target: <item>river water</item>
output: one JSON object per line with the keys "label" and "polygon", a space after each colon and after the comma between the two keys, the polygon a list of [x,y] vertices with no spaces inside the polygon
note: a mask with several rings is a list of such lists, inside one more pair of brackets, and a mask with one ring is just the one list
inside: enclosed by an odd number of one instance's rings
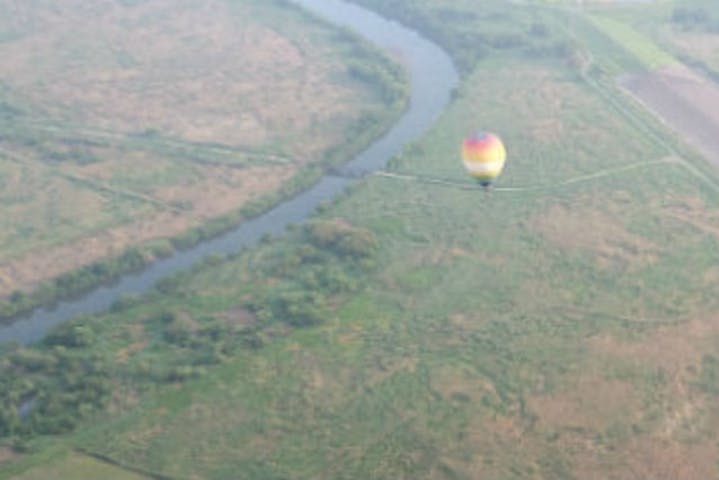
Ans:
{"label": "river water", "polygon": [[[421,137],[433,124],[449,103],[451,94],[458,82],[458,74],[449,56],[435,44],[425,39],[415,32],[393,21],[387,20],[364,8],[338,0],[291,0],[297,4],[337,25],[349,28],[398,59],[406,69],[411,83],[410,105],[406,112],[388,132],[345,165],[345,171],[366,173],[380,169],[407,144]],[[102,312],[123,296],[141,294],[150,290],[160,279],[189,268],[209,255],[232,253],[254,245],[266,234],[280,235],[288,225],[306,219],[320,203],[336,197],[353,181],[349,178],[327,175],[308,190],[280,204],[266,213],[241,225],[225,234],[156,262],[140,272],[126,275],[111,285],[100,287],[76,299],[61,302],[52,309],[40,309],[9,324],[0,326],[0,343],[12,341],[31,343],[41,340],[51,328],[78,315]]]}

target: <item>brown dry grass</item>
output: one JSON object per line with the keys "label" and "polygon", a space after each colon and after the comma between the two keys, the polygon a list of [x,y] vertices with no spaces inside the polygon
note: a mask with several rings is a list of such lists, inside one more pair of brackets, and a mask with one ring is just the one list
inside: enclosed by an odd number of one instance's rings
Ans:
{"label": "brown dry grass", "polygon": [[617,264],[634,268],[643,267],[656,261],[662,251],[648,239],[629,232],[623,222],[618,206],[609,204],[599,205],[597,200],[589,200],[570,205],[555,204],[531,221],[531,226],[547,240],[564,250],[585,252],[593,255],[599,267],[606,267]]}
{"label": "brown dry grass", "polygon": [[637,341],[627,341],[606,335],[591,338],[588,342],[589,347],[592,352],[620,359],[630,359],[660,368],[672,374],[679,374],[687,367],[691,365],[697,366],[702,355],[710,349],[712,342],[712,336],[719,335],[719,318],[708,318],[685,322],[675,326],[663,326],[658,328],[647,338]]}
{"label": "brown dry grass", "polygon": [[717,472],[715,462],[719,450],[714,446],[706,443],[698,444],[680,445],[653,438],[638,438],[608,451],[599,449],[593,451],[577,452],[574,471],[577,478],[584,480],[638,480],[655,479],[692,480],[716,478]]}
{"label": "brown dry grass", "polygon": [[[700,231],[719,238],[719,211],[707,207],[702,199],[698,197],[685,197],[687,198],[678,199],[672,204],[667,206],[665,210],[670,216],[695,228]],[[707,275],[713,275],[713,269],[707,271]]]}
{"label": "brown dry grass", "polygon": [[567,389],[553,394],[532,397],[528,401],[529,408],[538,415],[538,421],[544,428],[559,429],[576,427],[595,430],[601,430],[606,428],[614,422],[620,421],[630,424],[633,416],[638,417],[637,413],[641,411],[641,396],[630,382],[613,379],[607,379],[602,374],[584,374]]}
{"label": "brown dry grass", "polygon": [[451,366],[443,366],[433,370],[431,374],[430,381],[431,388],[441,395],[446,400],[450,401],[459,397],[465,397],[475,403],[481,401],[482,397],[486,395],[497,397],[496,391],[493,385],[488,381],[473,374],[468,371],[459,370],[455,367]]}
{"label": "brown dry grass", "polygon": [[[0,79],[34,104],[44,106],[56,115],[115,132],[135,132],[150,128],[192,141],[214,141],[244,146],[265,144],[283,131],[307,131],[314,120],[342,115],[353,93],[330,79],[334,69],[327,49],[318,48],[299,36],[292,38],[269,26],[250,20],[255,13],[249,4],[230,5],[226,2],[210,1],[200,5],[191,1],[162,0],[142,3],[131,8],[110,0],[97,1],[92,8],[77,0],[67,1],[59,11],[39,9],[33,5],[5,0],[0,3],[0,10],[13,12],[13,18],[33,18],[25,27],[26,36],[0,45],[3,62],[0,66]],[[318,138],[297,145],[304,155],[317,152]]]}
{"label": "brown dry grass", "polygon": [[613,361],[628,362],[645,369],[663,372],[665,380],[643,408],[632,407],[639,413],[649,408],[662,413],[660,417],[646,432],[631,436],[600,455],[587,451],[577,456],[578,469],[589,479],[612,478],[631,480],[649,478],[668,478],[680,480],[717,477],[716,460],[719,456],[719,447],[716,442],[717,416],[714,400],[693,389],[692,384],[700,368],[702,355],[711,352],[719,333],[719,319],[715,316],[689,321],[679,325],[659,327],[644,338],[633,341],[616,338],[606,334],[589,339],[587,343],[590,353]]}
{"label": "brown dry grass", "polygon": [[244,307],[242,306],[237,306],[220,314],[220,318],[229,324],[245,326],[253,325],[257,323],[257,319],[255,315]]}
{"label": "brown dry grass", "polygon": [[47,247],[40,251],[34,250],[22,256],[0,264],[0,295],[6,295],[17,289],[30,289],[46,278],[51,278],[109,256],[120,254],[129,246],[150,240],[178,235],[190,228],[201,224],[203,220],[228,213],[266,192],[277,188],[296,171],[292,168],[266,167],[256,167],[240,170],[224,167],[210,167],[211,176],[191,185],[166,188],[161,194],[165,201],[187,200],[194,206],[189,214],[181,215],[174,212],[160,211],[140,218],[134,222],[107,229],[75,239],[72,243],[64,243]]}
{"label": "brown dry grass", "polygon": [[[484,417],[475,416],[468,423],[463,430],[460,444],[443,456],[440,462],[448,467],[457,474],[462,474],[459,478],[490,479],[511,478],[511,467],[518,458],[528,459],[536,455],[536,446],[519,421],[514,418],[504,416]],[[429,478],[448,478],[444,473],[438,471]],[[536,476],[528,476],[525,478],[541,478]]]}
{"label": "brown dry grass", "polygon": [[[33,148],[19,145],[2,146],[21,160],[1,172],[0,218],[16,220],[0,256],[0,298],[16,290],[30,290],[41,282],[152,239],[175,236],[209,219],[234,211],[264,193],[272,192],[297,173],[298,166],[318,159],[329,148],[346,142],[343,129],[361,113],[377,106],[375,95],[367,88],[344,81],[345,69],[336,45],[329,42],[329,33],[285,13],[280,20],[263,3],[177,0],[144,1],[130,7],[116,1],[101,0],[90,5],[80,0],[69,0],[53,9],[31,2],[0,0],[0,10],[9,14],[0,19],[0,26],[20,35],[0,44],[0,82],[33,111],[42,111],[42,118],[30,119],[28,125],[40,124],[41,139],[49,131],[74,137],[108,139],[114,147],[86,147],[99,161],[85,166],[62,162],[49,166]],[[123,146],[127,134],[149,129],[183,142],[211,142],[291,156],[294,164],[240,168],[176,162],[165,153],[138,150],[135,144]],[[88,180],[82,184],[65,179],[62,175]],[[180,215],[174,205],[182,205],[186,211]],[[51,209],[66,209],[57,214],[47,212]],[[55,147],[51,135],[46,146]],[[24,224],[32,222],[29,234]],[[68,147],[58,143],[59,151]]]}
{"label": "brown dry grass", "polygon": [[[719,317],[711,316],[676,325],[658,327],[641,338],[629,340],[605,333],[586,339],[588,366],[552,393],[525,395],[526,410],[536,419],[528,423],[517,413],[474,415],[463,428],[461,440],[441,458],[441,463],[456,473],[472,478],[507,478],[519,458],[524,467],[532,467],[534,473],[526,473],[526,478],[556,478],[547,476],[553,466],[561,465],[576,478],[584,480],[644,480],[650,478],[680,480],[716,478],[719,453],[715,432],[719,429],[719,416],[714,399],[700,393],[692,385],[704,354],[711,352],[719,335]],[[478,395],[491,394],[492,387],[455,368],[448,367],[432,373],[431,386],[449,401],[461,393],[471,399],[468,405],[476,405]],[[652,392],[640,383],[613,375],[611,365],[629,365],[636,371],[662,371],[666,380]],[[446,478],[440,470],[433,478]],[[648,420],[650,411],[659,417]]]}
{"label": "brown dry grass", "polygon": [[[527,116],[533,118],[528,132],[531,137],[533,143],[548,144],[555,143],[561,140],[564,129],[561,112],[570,106],[569,96],[562,91],[562,85],[558,85],[555,73],[549,70],[527,68],[518,70],[517,75],[524,75],[528,82],[518,89],[509,94],[508,104],[531,111]],[[531,95],[527,94],[531,90]],[[541,104],[541,108],[536,107]]]}
{"label": "brown dry grass", "polygon": [[8,447],[0,447],[0,465],[7,462],[11,461],[19,457],[19,454],[12,449]]}

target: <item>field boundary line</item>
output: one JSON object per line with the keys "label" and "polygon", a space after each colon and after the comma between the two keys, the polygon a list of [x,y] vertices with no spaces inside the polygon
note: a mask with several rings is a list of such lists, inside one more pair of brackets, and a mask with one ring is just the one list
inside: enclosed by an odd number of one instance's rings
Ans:
{"label": "field boundary line", "polygon": [[[571,185],[577,183],[589,181],[617,174],[636,169],[662,164],[681,164],[681,158],[669,157],[659,159],[643,161],[617,167],[609,168],[590,173],[577,176],[551,184],[520,186],[499,186],[491,188],[490,191],[495,192],[533,192],[550,191],[559,187]],[[432,177],[428,177],[390,172],[382,171],[373,172],[370,176],[377,176],[387,178],[411,181],[415,181],[421,183],[434,184],[454,187],[467,190],[480,190],[482,187],[476,183],[455,181]]]}
{"label": "field boundary line", "polygon": [[[299,159],[277,153],[256,151],[251,148],[218,143],[198,142],[163,136],[148,136],[141,133],[120,133],[79,125],[68,125],[69,130],[52,123],[34,120],[25,120],[14,124],[38,131],[61,136],[76,137],[82,140],[109,142],[118,147],[128,147],[146,151],[152,151],[161,148],[171,149],[173,153],[192,163],[206,164],[236,168],[244,168],[257,165],[285,165],[298,163]],[[220,156],[231,160],[226,161],[199,157],[203,152]],[[247,157],[243,160],[232,161],[238,157]]]}
{"label": "field boundary line", "polygon": [[[712,178],[708,173],[703,171],[679,153],[677,149],[665,140],[657,133],[656,128],[633,112],[623,103],[618,100],[616,95],[612,95],[608,90],[618,94],[629,100],[641,111],[648,115],[675,136],[675,142],[680,142],[695,152],[697,151],[685,140],[684,135],[667,125],[660,116],[656,114],[635,95],[618,85],[615,79],[610,87],[604,86],[589,73],[592,66],[597,64],[591,51],[586,45],[582,45],[581,51],[584,55],[584,62],[578,73],[583,82],[593,90],[615,110],[627,119],[643,134],[649,139],[667,150],[670,156],[674,156],[674,163],[679,165],[696,178],[702,181],[714,191],[719,194],[719,184],[716,177]],[[562,12],[570,17],[580,16],[585,23],[601,35],[607,38],[619,48],[633,56],[635,55],[614,38],[602,31],[590,17],[581,10],[570,10],[569,8],[544,5],[541,8]],[[572,28],[565,30],[568,36],[575,42],[579,39]],[[667,53],[674,58],[676,62],[693,70],[689,65],[674,56],[672,52]],[[702,158],[706,160],[703,154],[699,153]]]}
{"label": "field boundary line", "polygon": [[[56,170],[54,173],[58,176],[73,182],[84,184],[92,189],[104,191],[113,194],[127,197],[155,205],[179,214],[187,214],[190,210],[175,206],[151,196],[116,187],[100,181],[75,174]],[[12,161],[24,165],[28,162],[33,162],[33,160],[28,160],[23,158],[17,154],[8,150],[4,147],[0,147],[0,154]]]}
{"label": "field boundary line", "polygon": [[133,199],[144,201],[174,212],[180,214],[184,214],[190,212],[190,210],[175,206],[151,196],[116,187],[100,181],[75,174],[64,172],[57,172],[59,176],[66,178],[67,180],[86,185],[93,189],[108,192],[112,194],[123,196]]}
{"label": "field boundary line", "polygon": [[172,477],[162,474],[142,469],[142,468],[126,464],[116,460],[107,455],[96,452],[80,447],[75,447],[74,450],[79,454],[87,456],[106,464],[137,474],[147,477],[153,480],[186,480],[178,477]]}
{"label": "field boundary line", "polygon": [[[587,47],[582,48],[586,54],[586,65],[579,71],[579,75],[583,82],[593,90],[616,111],[626,118],[636,128],[649,139],[667,150],[674,158],[675,163],[683,167],[688,173],[701,180],[719,194],[719,185],[716,178],[712,178],[680,154],[677,149],[658,134],[656,128],[640,117],[608,91],[609,89],[628,99],[641,110],[674,135],[685,145],[695,152],[695,150],[686,140],[683,134],[671,127],[647,105],[635,95],[618,85],[615,78],[611,87],[604,86],[597,80],[591,77],[589,71],[592,65],[597,64],[592,53]],[[592,20],[583,13],[579,13],[591,27],[605,35]],[[620,48],[627,52],[626,47],[612,38],[608,37]],[[689,66],[675,58],[674,60],[692,70]],[[703,154],[699,153],[702,158],[706,160]]]}
{"label": "field boundary line", "polygon": [[[614,110],[618,112],[627,119],[643,134],[649,139],[667,150],[674,162],[684,168],[688,173],[701,180],[710,187],[717,193],[719,193],[719,183],[682,156],[677,149],[665,140],[661,138],[647,122],[640,118],[625,106],[618,103],[616,99],[606,92],[606,89],[587,75],[581,75],[587,85],[598,93]],[[615,87],[618,91],[630,98],[652,117],[660,121],[662,120],[634,96],[625,94],[623,89]],[[662,122],[663,127],[669,129],[674,133],[678,135],[682,142],[686,142],[682,134]]]}

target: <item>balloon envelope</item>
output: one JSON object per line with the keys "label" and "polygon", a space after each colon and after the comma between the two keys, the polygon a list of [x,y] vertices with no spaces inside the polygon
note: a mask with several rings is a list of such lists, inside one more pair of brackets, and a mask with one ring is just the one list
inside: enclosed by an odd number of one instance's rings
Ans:
{"label": "balloon envelope", "polygon": [[464,140],[462,147],[462,157],[464,165],[468,173],[479,181],[481,185],[488,186],[500,175],[503,169],[506,157],[506,152],[503,144],[500,138],[495,134],[488,132],[478,132]]}

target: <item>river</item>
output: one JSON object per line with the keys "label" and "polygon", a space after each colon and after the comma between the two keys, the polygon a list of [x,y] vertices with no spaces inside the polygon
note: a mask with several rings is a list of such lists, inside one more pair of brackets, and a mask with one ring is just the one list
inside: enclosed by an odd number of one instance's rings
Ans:
{"label": "river", "polygon": [[[437,46],[414,31],[359,6],[338,0],[290,0],[332,23],[352,30],[397,58],[407,70],[411,86],[411,91],[408,109],[388,132],[351,160],[344,167],[345,171],[366,173],[380,169],[406,145],[422,136],[434,123],[450,101],[451,93],[458,83],[458,74],[449,56]],[[39,341],[54,327],[79,315],[103,312],[123,296],[141,294],[150,290],[162,278],[190,268],[208,255],[232,253],[254,245],[266,234],[275,235],[281,234],[289,224],[300,222],[308,217],[320,203],[331,199],[342,193],[352,179],[327,174],[311,188],[259,216],[220,236],[156,262],[140,272],[126,275],[111,285],[99,287],[76,299],[61,302],[51,309],[40,308],[10,324],[0,326],[0,343],[15,341],[26,344]]]}

